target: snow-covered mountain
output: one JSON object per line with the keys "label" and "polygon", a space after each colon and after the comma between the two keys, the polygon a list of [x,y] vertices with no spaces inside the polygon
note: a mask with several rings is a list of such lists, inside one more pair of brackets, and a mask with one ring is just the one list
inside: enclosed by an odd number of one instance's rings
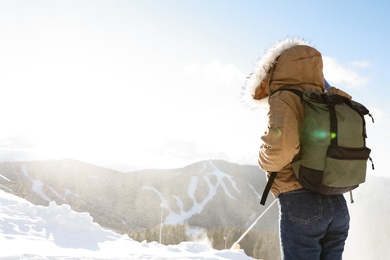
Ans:
{"label": "snow-covered mountain", "polygon": [[[0,182],[1,188],[24,198],[37,205],[50,206],[53,200],[57,205],[68,204],[76,211],[89,213],[97,223],[104,227],[122,233],[129,229],[139,229],[159,225],[162,210],[164,224],[178,224],[185,223],[193,227],[214,228],[220,226],[234,226],[246,228],[262,213],[265,207],[259,205],[259,200],[266,181],[263,173],[255,165],[239,165],[223,161],[202,161],[183,168],[166,170],[148,170],[126,173],[119,172],[73,160],[55,160],[51,161],[9,162],[0,163]],[[366,182],[353,192],[355,203],[349,205],[351,220],[351,227],[343,259],[390,259],[390,251],[387,246],[390,241],[390,206],[387,202],[390,198],[388,190],[390,179],[369,175]],[[278,232],[278,217],[277,206],[273,206],[255,227],[255,229]],[[274,199],[269,195],[268,204]]]}
{"label": "snow-covered mountain", "polygon": [[89,213],[78,213],[72,210],[70,206],[65,204],[59,206],[54,202],[50,202],[49,206],[37,206],[23,199],[0,190],[0,259],[14,260],[25,259],[103,259],[107,260],[132,259],[231,259],[241,260],[252,259],[244,254],[243,250],[214,250],[202,243],[184,242],[179,245],[164,246],[155,242],[148,243],[144,242],[140,243],[135,241],[128,237],[103,228],[94,222]]}
{"label": "snow-covered mountain", "polygon": [[[52,200],[59,204],[69,204],[77,211],[90,213],[97,222],[106,227],[119,231],[155,226],[160,223],[161,210],[163,210],[163,224],[186,224],[206,228],[222,226],[246,227],[265,209],[258,202],[266,179],[257,166],[253,166],[232,164],[224,161],[203,161],[183,168],[167,170],[146,170],[127,173],[123,173],[73,160],[55,160],[51,161],[18,162],[0,163],[0,173],[10,181],[2,180],[0,183],[15,194],[24,197],[29,201],[38,205],[48,205]],[[268,215],[268,219],[275,220],[266,225],[258,225],[258,228],[275,229],[277,225],[275,218],[277,211],[276,206],[272,214]],[[272,195],[268,201],[272,202]]]}

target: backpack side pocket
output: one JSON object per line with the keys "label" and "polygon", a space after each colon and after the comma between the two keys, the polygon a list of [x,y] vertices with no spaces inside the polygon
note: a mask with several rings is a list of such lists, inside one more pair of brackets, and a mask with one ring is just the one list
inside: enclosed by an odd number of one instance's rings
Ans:
{"label": "backpack side pocket", "polygon": [[334,187],[349,187],[358,185],[365,182],[367,161],[369,157],[371,151],[368,147],[356,148],[350,148],[335,146],[330,145],[328,149],[326,162],[326,166],[324,172],[323,184],[327,186]]}

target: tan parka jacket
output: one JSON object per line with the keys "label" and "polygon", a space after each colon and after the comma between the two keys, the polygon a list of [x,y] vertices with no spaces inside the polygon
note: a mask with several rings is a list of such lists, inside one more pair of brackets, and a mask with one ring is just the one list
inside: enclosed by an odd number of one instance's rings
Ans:
{"label": "tan parka jacket", "polygon": [[321,54],[315,49],[306,45],[298,45],[284,51],[277,59],[268,76],[268,83],[265,90],[266,94],[269,96],[268,129],[261,138],[263,143],[260,149],[259,158],[258,162],[261,168],[267,172],[278,172],[271,188],[271,191],[276,198],[279,194],[297,189],[302,188],[293,171],[291,163],[299,158],[300,144],[299,139],[300,127],[303,120],[303,103],[300,97],[289,91],[278,91],[282,89],[295,89],[303,91],[310,90],[320,92],[324,92],[324,79],[322,69],[323,67]]}
{"label": "tan parka jacket", "polygon": [[[283,89],[296,89],[302,91],[311,91],[324,92],[325,86],[323,72],[322,56],[317,50],[310,46],[304,39],[294,38],[287,38],[271,47],[259,61],[253,72],[248,78],[243,90],[243,102],[256,107],[264,105],[263,101],[268,99],[269,108],[268,117],[268,125],[267,130],[261,138],[263,143],[260,148],[258,163],[261,168],[267,172],[267,177],[272,172],[278,172],[271,188],[271,191],[275,197],[282,193],[302,188],[293,171],[291,163],[300,158],[300,143],[299,138],[300,128],[303,121],[304,111],[304,107],[303,102],[300,97],[289,91],[280,91]],[[341,90],[332,87],[329,92],[336,93],[351,98],[350,96]]]}

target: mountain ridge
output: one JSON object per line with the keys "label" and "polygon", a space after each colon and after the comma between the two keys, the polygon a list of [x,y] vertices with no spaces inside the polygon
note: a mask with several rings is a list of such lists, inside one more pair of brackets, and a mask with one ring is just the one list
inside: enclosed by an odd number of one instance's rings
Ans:
{"label": "mountain ridge", "polygon": [[[123,233],[127,231],[159,226],[163,212],[163,225],[183,223],[191,227],[200,227],[206,229],[213,229],[221,226],[247,228],[267,208],[259,205],[260,195],[264,188],[266,181],[264,173],[256,165],[241,165],[220,160],[205,160],[180,168],[160,170],[156,169],[127,172],[121,172],[70,159],[61,160],[12,162],[0,162],[0,173],[4,178],[0,178],[0,187],[11,190],[13,194],[23,197],[34,204],[46,206],[53,200],[57,205],[68,204],[77,212],[87,212],[102,226]],[[346,195],[351,218],[350,234],[346,242],[345,259],[388,259],[387,241],[390,230],[390,206],[384,203],[390,199],[390,195],[387,190],[390,183],[390,179],[369,174],[365,183],[353,191],[355,203],[351,204]],[[273,206],[254,227],[254,230],[278,232],[278,206]],[[270,195],[266,205],[272,203],[273,199]],[[380,253],[374,252],[373,247]]]}
{"label": "mountain ridge", "polygon": [[8,178],[12,182],[2,181],[1,184],[35,204],[46,205],[52,200],[59,204],[65,203],[70,205],[77,211],[87,211],[103,226],[117,230],[145,228],[159,224],[161,207],[163,205],[164,224],[187,224],[208,228],[224,225],[235,226],[241,226],[251,220],[257,215],[262,212],[262,208],[258,205],[259,193],[265,182],[265,177],[257,166],[235,164],[220,160],[206,160],[191,164],[182,168],[160,170],[156,169],[126,172],[120,172],[71,159],[61,159],[46,161],[8,162],[0,163],[0,171],[4,177]]}

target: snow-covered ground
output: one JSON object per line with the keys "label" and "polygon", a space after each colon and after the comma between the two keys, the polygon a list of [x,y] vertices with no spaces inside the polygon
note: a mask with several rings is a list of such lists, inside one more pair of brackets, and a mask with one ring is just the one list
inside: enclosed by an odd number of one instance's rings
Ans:
{"label": "snow-covered ground", "polygon": [[252,259],[241,250],[214,250],[206,244],[191,242],[184,242],[178,245],[165,246],[155,242],[148,243],[144,242],[140,243],[128,237],[103,228],[93,221],[89,213],[78,213],[72,210],[69,205],[57,205],[52,201],[48,207],[34,205],[18,197],[0,190],[0,259],[15,260],[23,259],[46,260],[59,259],[63,260],[78,259],[86,260],[97,259],[198,259],[219,259],[242,260]]}

